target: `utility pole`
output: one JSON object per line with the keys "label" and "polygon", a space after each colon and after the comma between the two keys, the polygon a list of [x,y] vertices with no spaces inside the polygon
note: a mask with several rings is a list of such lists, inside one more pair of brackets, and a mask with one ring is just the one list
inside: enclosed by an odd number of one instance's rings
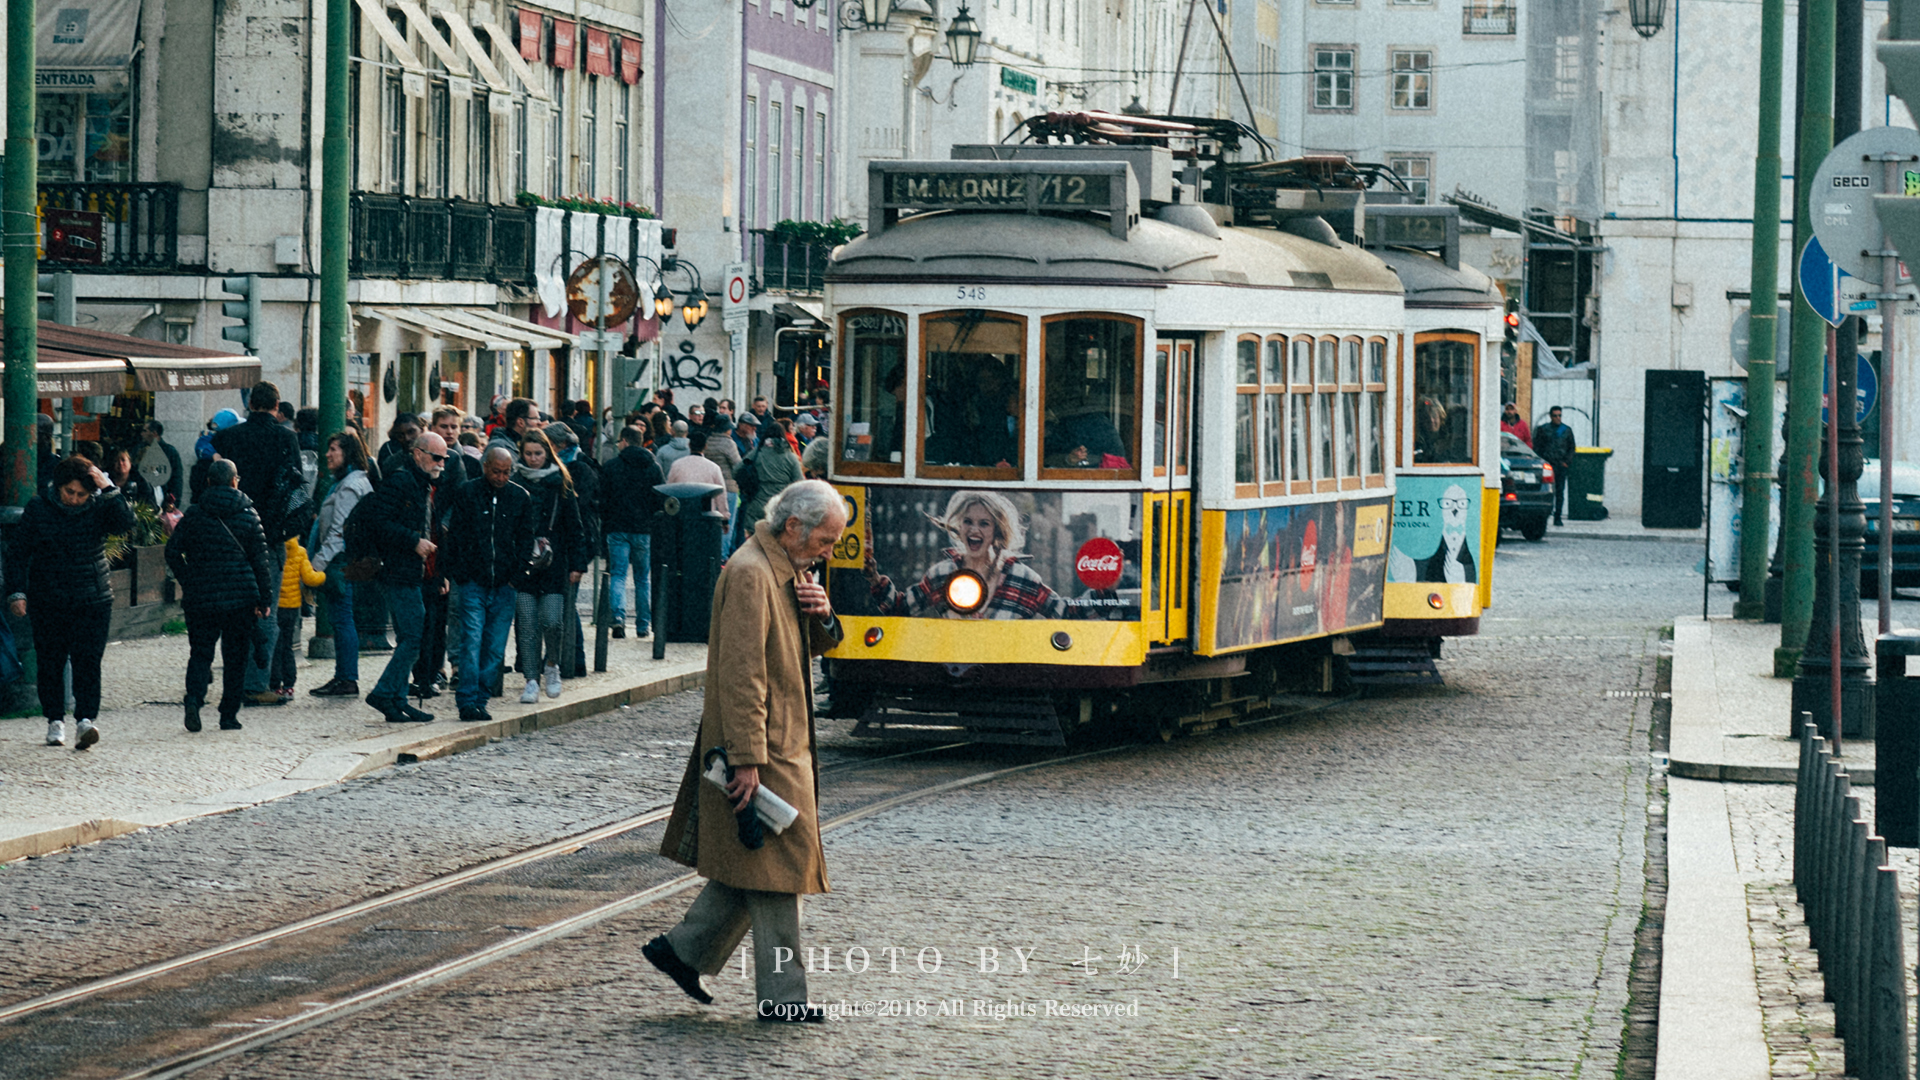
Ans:
{"label": "utility pole", "polygon": [[7,364],[4,379],[4,500],[6,505],[24,506],[34,493],[37,468],[37,275],[38,247],[36,110],[35,85],[37,3],[33,0],[11,0],[8,6],[7,131],[5,142],[4,203],[0,210],[0,254],[4,254],[4,341]]}
{"label": "utility pole", "polygon": [[350,243],[349,229],[350,153],[349,51],[352,21],[357,9],[348,2],[327,3],[322,160],[320,277],[321,283],[318,389],[321,439],[345,428],[345,368],[352,326],[347,297]]}
{"label": "utility pole", "polygon": [[[1825,347],[1825,325],[1802,291],[1795,275],[1788,413],[1788,435],[1782,491],[1783,521],[1781,543],[1784,576],[1781,615],[1781,639],[1774,656],[1774,677],[1794,676],[1806,640],[1813,607],[1813,515],[1818,493],[1816,470]],[[1806,40],[1799,92],[1799,138],[1796,154],[1793,254],[1796,261],[1812,234],[1809,206],[1811,179],[1832,147],[1835,21],[1835,0],[1805,0]]]}
{"label": "utility pole", "polygon": [[1779,152],[1785,0],[1763,0],[1758,134],[1755,163],[1750,291],[1748,374],[1746,396],[1748,416],[1744,433],[1740,593],[1734,612],[1737,618],[1757,620],[1763,618],[1774,473],[1773,421],[1776,369],[1779,226],[1778,215],[1781,163]]}

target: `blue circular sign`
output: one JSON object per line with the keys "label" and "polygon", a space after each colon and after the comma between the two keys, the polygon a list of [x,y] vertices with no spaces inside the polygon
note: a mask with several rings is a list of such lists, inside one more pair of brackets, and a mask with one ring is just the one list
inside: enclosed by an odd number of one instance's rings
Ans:
{"label": "blue circular sign", "polygon": [[[1856,422],[1864,422],[1877,404],[1877,373],[1865,355],[1858,355],[1856,374]],[[1823,374],[1822,402],[1822,423],[1828,422],[1827,401],[1831,393],[1830,373]]]}

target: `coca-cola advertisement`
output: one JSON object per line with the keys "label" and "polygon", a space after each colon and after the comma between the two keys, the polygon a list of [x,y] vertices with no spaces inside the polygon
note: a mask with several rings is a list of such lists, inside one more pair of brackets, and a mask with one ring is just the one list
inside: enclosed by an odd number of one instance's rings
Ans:
{"label": "coca-cola advertisement", "polygon": [[[1018,491],[986,488],[860,487],[843,487],[854,520],[830,559],[829,583],[835,609],[846,614],[989,620],[1044,619],[1132,621],[1140,617],[1140,498],[1133,492]],[[979,579],[980,589],[950,590],[954,577],[969,574]],[[955,604],[977,596],[979,603],[965,611]]]}

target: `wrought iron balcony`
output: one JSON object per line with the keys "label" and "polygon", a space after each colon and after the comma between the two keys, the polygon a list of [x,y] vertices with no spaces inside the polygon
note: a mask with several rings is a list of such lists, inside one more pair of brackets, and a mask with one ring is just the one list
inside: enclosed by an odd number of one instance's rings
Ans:
{"label": "wrought iron balcony", "polygon": [[44,269],[96,273],[151,273],[172,271],[178,266],[178,212],[181,187],[176,183],[43,183],[38,186],[39,207],[43,214],[49,210],[84,211],[101,214],[100,260],[72,261],[44,258],[40,261]]}
{"label": "wrought iron balcony", "polygon": [[818,295],[824,293],[824,276],[833,245],[787,242],[776,239],[766,230],[753,230],[752,276],[754,291]]}
{"label": "wrought iron balcony", "polygon": [[1463,35],[1512,36],[1517,32],[1517,5],[1510,3],[1469,3],[1463,6]]}
{"label": "wrought iron balcony", "polygon": [[351,272],[355,277],[493,281],[523,284],[532,282],[532,210],[523,207],[486,204],[456,199],[424,198],[361,192],[351,198]]}

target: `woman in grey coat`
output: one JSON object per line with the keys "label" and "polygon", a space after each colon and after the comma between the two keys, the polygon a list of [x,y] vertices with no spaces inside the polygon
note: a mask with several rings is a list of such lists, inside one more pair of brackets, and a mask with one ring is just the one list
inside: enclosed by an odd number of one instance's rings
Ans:
{"label": "woman in grey coat", "polygon": [[359,697],[358,678],[359,642],[354,614],[354,584],[344,578],[345,523],[360,500],[372,492],[364,446],[357,434],[348,429],[329,437],[325,453],[325,463],[335,482],[318,513],[310,539],[310,562],[313,568],[327,573],[327,600],[335,646],[335,671],[333,679],[309,692],[316,696]]}

